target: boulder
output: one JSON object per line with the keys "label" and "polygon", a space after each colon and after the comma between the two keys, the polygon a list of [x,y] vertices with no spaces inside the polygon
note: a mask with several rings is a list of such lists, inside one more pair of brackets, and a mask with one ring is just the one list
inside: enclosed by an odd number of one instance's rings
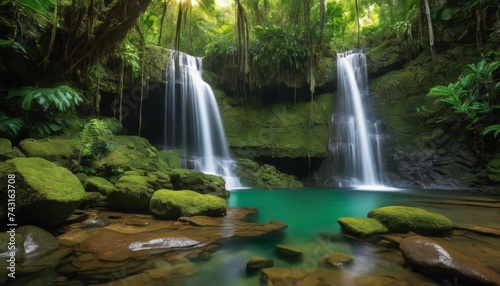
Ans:
{"label": "boulder", "polygon": [[[85,196],[85,192],[79,180],[70,171],[44,159],[40,158],[25,158],[19,157],[0,163],[0,173],[3,178],[8,178],[9,173],[15,175],[15,181],[11,185],[15,187],[15,211],[17,224],[31,224],[46,227],[52,227],[65,221],[73,212],[78,206]],[[12,194],[7,192],[8,187],[0,189],[2,209],[7,210],[8,195]],[[2,214],[4,220],[7,214]]]}
{"label": "boulder", "polygon": [[172,188],[172,185],[170,181],[170,175],[160,171],[155,171],[147,173],[136,171],[127,171],[123,176],[119,178],[114,187],[111,191],[107,193],[108,200],[111,206],[116,209],[145,211],[149,209],[150,200],[153,194],[157,190],[167,188]]}
{"label": "boulder", "polygon": [[358,238],[363,238],[378,234],[385,233],[389,232],[388,228],[386,227],[377,220],[372,218],[360,218],[348,217],[344,217],[337,220],[337,221],[341,228],[342,232],[347,233],[345,234],[351,235]]}
{"label": "boulder", "polygon": [[104,178],[95,176],[97,177],[92,177],[87,179],[83,184],[83,186],[86,192],[97,192],[105,196],[109,193],[114,189],[114,185]]}
{"label": "boulder", "polygon": [[59,137],[53,137],[51,138],[35,139],[31,138],[25,139],[19,142],[19,146],[23,153],[28,157],[39,157],[55,163],[60,166],[66,166],[69,159],[77,152],[76,148],[77,144],[77,140],[75,138]]}
{"label": "boulder", "polygon": [[444,216],[436,213],[429,212],[419,208],[403,206],[388,206],[373,210],[368,213],[368,217],[376,219],[392,232],[407,232],[412,231],[421,234],[438,235],[442,235],[452,230],[453,226],[452,222]]}
{"label": "boulder", "polygon": [[19,149],[15,147],[13,149],[11,141],[5,138],[0,138],[0,160],[5,160],[12,159],[18,157],[25,157],[25,156]]}
{"label": "boulder", "polygon": [[260,165],[256,162],[252,160],[244,158],[240,158],[238,161],[238,165],[237,172],[239,176],[242,183],[246,185],[263,188],[294,188],[303,187],[303,184],[299,181],[293,176],[279,171],[273,166],[266,164]]}
{"label": "boulder", "polygon": [[253,257],[247,262],[246,267],[248,269],[259,269],[273,267],[274,263],[274,260],[269,258]]}
{"label": "boulder", "polygon": [[151,198],[150,207],[151,212],[156,216],[165,219],[177,219],[183,216],[209,216],[216,217],[225,215],[227,203],[224,199],[211,195],[205,195],[189,190],[181,190],[177,191],[162,189],[155,192]]}
{"label": "boulder", "polygon": [[479,261],[473,258],[464,255],[432,239],[421,236],[411,236],[403,240],[400,245],[400,249],[406,262],[419,270],[423,272],[441,279],[446,279],[450,281],[457,281],[461,284],[472,285],[500,285],[500,274],[496,272]]}
{"label": "boulder", "polygon": [[213,175],[205,174],[201,172],[184,169],[174,169],[170,171],[171,181],[175,190],[192,190],[202,194],[208,194],[216,196],[222,198],[228,198],[230,194],[225,187],[225,183],[224,179],[218,176]]}

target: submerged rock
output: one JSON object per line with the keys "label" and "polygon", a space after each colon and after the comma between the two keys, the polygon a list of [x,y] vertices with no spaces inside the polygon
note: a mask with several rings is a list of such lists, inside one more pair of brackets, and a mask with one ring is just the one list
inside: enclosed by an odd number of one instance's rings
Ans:
{"label": "submerged rock", "polygon": [[421,236],[411,236],[403,240],[400,245],[400,249],[406,262],[410,264],[419,270],[440,279],[450,279],[450,281],[458,280],[459,283],[465,283],[468,285],[500,285],[500,274],[494,271],[477,260],[473,258],[464,255],[446,246],[441,244],[434,240]]}
{"label": "submerged rock", "polygon": [[357,286],[412,286],[409,282],[402,280],[396,278],[391,276],[387,276],[363,275],[365,276],[360,276],[355,278],[353,283]]}
{"label": "submerged rock", "polygon": [[224,216],[226,213],[226,208],[227,204],[225,200],[216,196],[200,194],[194,191],[184,190],[176,191],[163,189],[155,192],[151,198],[150,207],[151,212],[156,216],[165,219],[177,219],[183,216],[213,216],[211,217]]}
{"label": "submerged rock", "polygon": [[[79,180],[70,171],[44,159],[40,158],[21,158],[16,158],[0,163],[0,173],[3,178],[7,179],[9,174],[15,175],[15,193],[16,207],[15,211],[17,224],[31,224],[46,227],[52,227],[65,221],[73,212],[78,206],[85,196],[85,192]],[[2,188],[0,192],[2,199],[2,207],[7,210],[8,195],[7,188]],[[2,218],[5,219],[7,213],[1,213]]]}
{"label": "submerged rock", "polygon": [[293,260],[297,260],[301,259],[303,255],[302,251],[296,249],[290,246],[286,245],[276,245],[276,251],[281,255],[289,259]]}
{"label": "submerged rock", "polygon": [[419,208],[403,206],[388,206],[373,210],[368,213],[368,217],[376,219],[392,232],[406,232],[413,231],[420,234],[442,235],[452,230],[453,226],[452,222],[444,216],[436,213],[429,212]]}
{"label": "submerged rock", "polygon": [[386,227],[377,220],[372,218],[360,218],[348,217],[338,218],[337,222],[340,226],[342,231],[347,234],[351,235],[358,238],[363,238],[374,235],[389,232],[388,228]]}
{"label": "submerged rock", "polygon": [[321,263],[330,266],[337,267],[341,267],[347,264],[353,262],[354,258],[352,255],[344,253],[335,253],[327,255],[320,260]]}
{"label": "submerged rock", "polygon": [[259,269],[273,267],[274,263],[274,260],[269,258],[253,257],[247,262],[246,267],[248,269]]}

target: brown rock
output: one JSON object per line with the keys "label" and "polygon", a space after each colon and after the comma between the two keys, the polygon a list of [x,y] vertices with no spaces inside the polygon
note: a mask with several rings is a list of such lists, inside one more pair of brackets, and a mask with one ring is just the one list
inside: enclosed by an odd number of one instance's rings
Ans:
{"label": "brown rock", "polygon": [[285,245],[276,245],[276,251],[281,255],[287,258],[294,260],[301,259],[303,254],[302,252],[289,246]]}
{"label": "brown rock", "polygon": [[421,236],[413,236],[404,239],[400,245],[400,249],[406,262],[410,264],[421,271],[441,279],[447,279],[451,281],[457,279],[459,283],[466,283],[469,285],[500,285],[500,274],[499,274],[477,260],[473,258],[464,255],[446,246],[441,244],[434,240]]}
{"label": "brown rock", "polygon": [[273,267],[274,263],[274,260],[269,258],[253,257],[247,262],[246,267],[248,269],[259,269]]}
{"label": "brown rock", "polygon": [[340,267],[353,261],[354,259],[350,254],[342,253],[334,253],[323,257],[320,261],[321,263],[326,265],[336,267]]}
{"label": "brown rock", "polygon": [[297,282],[307,275],[305,272],[299,269],[284,268],[278,267],[274,267],[272,268],[266,268],[261,270],[261,279],[265,281],[267,285],[278,286],[283,286],[296,285]]}
{"label": "brown rock", "polygon": [[367,275],[363,276],[355,277],[354,282],[356,286],[408,286],[412,285],[408,282],[403,280],[400,280],[391,276],[382,276]]}

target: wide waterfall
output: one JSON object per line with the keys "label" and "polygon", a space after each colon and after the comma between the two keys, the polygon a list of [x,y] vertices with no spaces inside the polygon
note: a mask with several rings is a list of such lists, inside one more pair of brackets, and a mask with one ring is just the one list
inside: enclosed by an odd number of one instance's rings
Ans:
{"label": "wide waterfall", "polygon": [[242,187],[239,179],[235,174],[236,163],[230,153],[217,103],[212,88],[201,78],[202,64],[202,59],[179,52],[172,51],[167,67],[167,85],[165,103],[164,143],[167,149],[180,149],[183,153],[182,167],[222,176],[226,182],[226,188],[231,189]]}
{"label": "wide waterfall", "polygon": [[380,121],[373,121],[366,113],[364,106],[368,93],[368,86],[366,57],[364,53],[356,50],[337,55],[338,91],[338,112],[332,114],[329,124],[329,153],[331,158],[332,172],[332,180],[327,184],[340,187],[361,186],[378,186],[382,184],[381,134]]}

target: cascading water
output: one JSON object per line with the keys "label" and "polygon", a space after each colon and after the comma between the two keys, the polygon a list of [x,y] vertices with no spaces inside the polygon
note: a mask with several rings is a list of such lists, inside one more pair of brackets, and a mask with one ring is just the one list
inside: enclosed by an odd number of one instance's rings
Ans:
{"label": "cascading water", "polygon": [[217,103],[211,87],[201,78],[202,59],[179,52],[172,51],[167,67],[167,84],[165,106],[164,142],[167,149],[181,149],[184,153],[182,167],[183,167],[221,176],[226,180],[226,188],[232,189],[241,187],[240,179],[235,175],[236,162],[232,159],[225,136],[224,130]]}
{"label": "cascading water", "polygon": [[366,57],[364,53],[355,50],[337,55],[338,87],[339,108],[337,113],[333,113],[329,125],[330,136],[329,141],[329,153],[331,157],[332,173],[332,180],[328,184],[334,186],[344,187],[357,186],[378,186],[382,184],[382,167],[380,121],[370,121],[364,109],[364,102],[368,92],[368,86]]}

